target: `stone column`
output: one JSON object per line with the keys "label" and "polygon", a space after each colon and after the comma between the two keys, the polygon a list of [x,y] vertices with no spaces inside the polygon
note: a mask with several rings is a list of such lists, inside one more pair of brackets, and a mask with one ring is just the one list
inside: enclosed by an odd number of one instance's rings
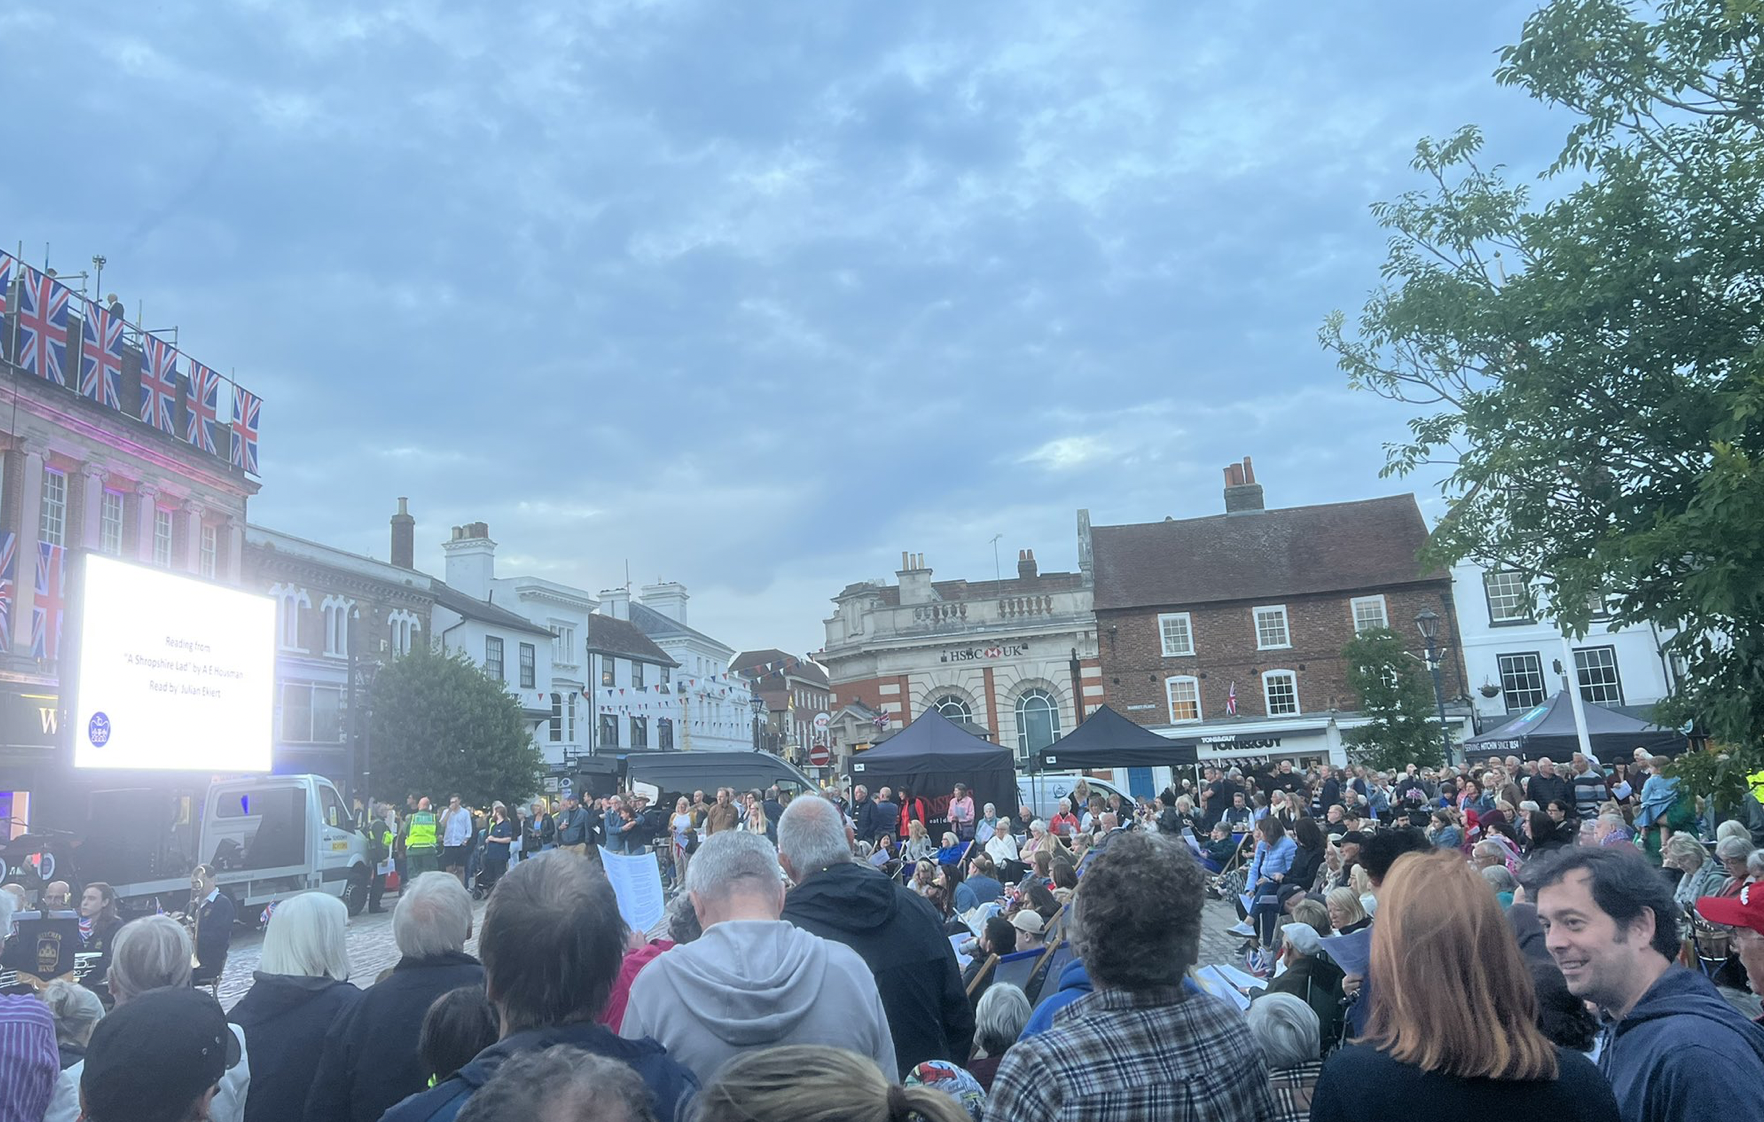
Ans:
{"label": "stone column", "polygon": [[108,472],[102,467],[91,463],[82,466],[83,500],[83,512],[80,544],[93,551],[98,551],[101,543],[101,513],[103,494],[103,488]]}
{"label": "stone column", "polygon": [[135,486],[138,504],[137,515],[137,559],[143,562],[152,563],[154,559],[154,534],[155,518],[159,489],[147,483],[140,483]]}
{"label": "stone column", "polygon": [[40,450],[27,448],[21,440],[17,446],[23,453],[23,468],[20,493],[19,520],[15,549],[14,592],[10,623],[12,651],[28,654],[31,648],[31,617],[34,604],[34,589],[45,455]]}
{"label": "stone column", "polygon": [[191,499],[184,502],[181,509],[185,517],[184,535],[185,541],[184,555],[185,559],[184,570],[199,575],[201,567],[200,546],[203,521],[204,507],[200,502]]}
{"label": "stone column", "polygon": [[244,543],[244,520],[238,516],[228,515],[225,524],[225,563],[224,572],[225,578],[230,584],[239,585],[242,580],[242,563]]}

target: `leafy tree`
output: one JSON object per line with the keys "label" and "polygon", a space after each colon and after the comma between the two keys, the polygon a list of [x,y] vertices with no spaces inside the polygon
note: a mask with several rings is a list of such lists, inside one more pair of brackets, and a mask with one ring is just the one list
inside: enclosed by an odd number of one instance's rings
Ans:
{"label": "leafy tree", "polygon": [[373,787],[401,804],[405,794],[461,795],[468,805],[484,805],[497,798],[512,806],[539,788],[544,766],[542,754],[532,739],[517,700],[462,653],[447,656],[420,645],[382,668],[374,678],[371,729]]}
{"label": "leafy tree", "polygon": [[1536,600],[1574,636],[1584,635],[1601,600],[1622,624],[1677,630],[1667,649],[1683,660],[1685,689],[1654,714],[1663,725],[1693,716],[1726,744],[1741,771],[1757,765],[1764,731],[1764,223],[1764,147],[1760,144],[1764,27],[1758,0],[1667,0],[1642,8],[1616,0],[1553,0],[1526,21],[1520,42],[1503,50],[1496,77],[1576,116],[1558,160],[1546,174],[1557,197],[1541,205],[1478,159],[1483,137],[1474,127],[1417,147],[1414,164],[1429,186],[1373,208],[1391,237],[1382,279],[1353,326],[1336,311],[1320,333],[1352,385],[1419,408],[1408,440],[1387,447],[1387,476],[1445,464],[1451,511],[1435,531],[1428,559],[1518,570],[1534,578]]}
{"label": "leafy tree", "polygon": [[1343,650],[1349,686],[1361,697],[1360,711],[1372,718],[1368,725],[1345,732],[1343,738],[1358,761],[1381,770],[1398,771],[1411,762],[1425,768],[1445,763],[1433,686],[1423,663],[1405,648],[1399,636],[1391,629],[1379,628],[1360,632]]}

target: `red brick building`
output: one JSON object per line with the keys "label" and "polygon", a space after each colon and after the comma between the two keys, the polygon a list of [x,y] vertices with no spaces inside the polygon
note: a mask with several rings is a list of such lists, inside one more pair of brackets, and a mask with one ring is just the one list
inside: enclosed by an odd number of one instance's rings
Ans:
{"label": "red brick building", "polygon": [[1451,701],[1466,695],[1448,572],[1423,567],[1417,557],[1429,534],[1413,495],[1268,510],[1248,458],[1226,469],[1225,513],[1210,517],[1092,528],[1098,645],[1105,693],[1110,706],[1135,721],[1199,743],[1203,756],[1345,760],[1339,733],[1363,723],[1342,652],[1357,631],[1385,625],[1404,637],[1419,658],[1424,648],[1414,617],[1428,607],[1440,617],[1441,673],[1450,724],[1469,719],[1467,701],[1456,716]]}

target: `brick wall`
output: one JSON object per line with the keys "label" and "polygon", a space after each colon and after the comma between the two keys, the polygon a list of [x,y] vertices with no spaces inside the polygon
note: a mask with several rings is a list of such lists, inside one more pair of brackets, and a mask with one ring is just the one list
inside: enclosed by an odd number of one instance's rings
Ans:
{"label": "brick wall", "polygon": [[[1267,716],[1260,672],[1278,669],[1296,673],[1300,713],[1358,709],[1359,699],[1349,687],[1342,650],[1354,635],[1351,599],[1383,592],[1388,623],[1418,656],[1424,649],[1412,619],[1425,606],[1441,615],[1442,686],[1447,699],[1466,692],[1449,582],[1441,581],[1395,589],[1151,609],[1098,611],[1098,634],[1104,696],[1111,707],[1144,725],[1161,726],[1170,723],[1165,679],[1180,674],[1198,677],[1203,720],[1225,718],[1228,691],[1235,681],[1239,716]],[[1291,649],[1257,649],[1253,608],[1283,604],[1286,608]],[[1159,615],[1178,611],[1189,612],[1195,655],[1164,658],[1158,621]],[[1152,709],[1133,709],[1150,703]]]}

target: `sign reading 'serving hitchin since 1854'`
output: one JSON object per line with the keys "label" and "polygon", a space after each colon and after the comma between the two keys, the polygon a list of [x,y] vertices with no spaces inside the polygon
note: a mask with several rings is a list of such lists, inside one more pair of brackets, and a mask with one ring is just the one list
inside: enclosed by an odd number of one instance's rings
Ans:
{"label": "sign reading 'serving hitchin since 1854'", "polygon": [[1014,644],[981,646],[959,649],[946,649],[939,658],[941,663],[956,663],[995,660],[1005,658],[1025,656],[1028,652],[1028,642]]}

